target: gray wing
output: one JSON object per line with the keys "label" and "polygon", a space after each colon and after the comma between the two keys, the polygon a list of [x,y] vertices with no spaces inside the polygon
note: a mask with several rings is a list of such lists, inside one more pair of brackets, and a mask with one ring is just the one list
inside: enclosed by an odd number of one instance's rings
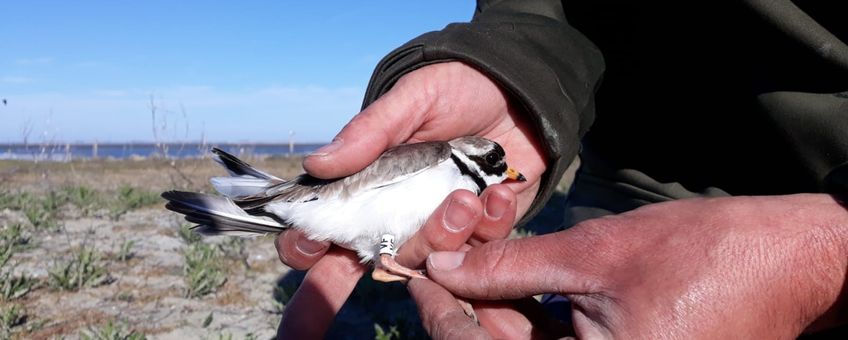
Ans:
{"label": "gray wing", "polygon": [[296,202],[304,202],[331,197],[347,197],[365,191],[394,184],[416,175],[449,159],[451,155],[450,145],[446,142],[421,142],[423,143],[404,144],[389,149],[371,164],[359,172],[344,178],[329,180],[320,179],[304,174],[290,181],[270,187],[263,193],[238,200],[235,202],[245,209],[255,209],[275,201]]}

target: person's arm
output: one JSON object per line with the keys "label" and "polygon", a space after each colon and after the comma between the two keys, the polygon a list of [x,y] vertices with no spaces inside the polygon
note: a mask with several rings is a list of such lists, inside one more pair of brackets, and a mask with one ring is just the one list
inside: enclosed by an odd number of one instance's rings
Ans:
{"label": "person's arm", "polygon": [[511,97],[538,133],[548,159],[548,168],[541,181],[540,189],[531,208],[524,216],[523,222],[536,213],[552,193],[559,179],[579,150],[580,139],[592,123],[594,116],[594,92],[599,83],[604,66],[601,54],[591,42],[567,23],[561,1],[522,0],[484,1],[480,0],[471,23],[453,23],[440,31],[427,33],[416,38],[395,50],[382,60],[375,70],[366,93],[363,108],[367,107],[394,86],[402,76],[426,65],[449,61],[462,61],[489,76]]}

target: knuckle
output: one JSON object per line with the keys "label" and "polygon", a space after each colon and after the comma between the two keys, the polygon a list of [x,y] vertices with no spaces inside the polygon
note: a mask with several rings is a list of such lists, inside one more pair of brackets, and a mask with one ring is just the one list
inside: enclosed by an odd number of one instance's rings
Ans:
{"label": "knuckle", "polygon": [[443,310],[436,313],[430,321],[430,333],[434,338],[443,339],[468,339],[469,328],[473,326],[469,319],[468,322],[462,322],[469,318],[462,312],[457,310]]}
{"label": "knuckle", "polygon": [[500,280],[496,279],[504,273],[508,273],[512,272],[511,268],[516,264],[519,254],[512,243],[504,240],[498,240],[486,244],[483,249],[482,258],[482,265],[479,269],[478,276],[485,292],[490,295],[489,297],[500,298],[500,296],[491,296],[492,295],[502,291],[507,287],[501,287]]}

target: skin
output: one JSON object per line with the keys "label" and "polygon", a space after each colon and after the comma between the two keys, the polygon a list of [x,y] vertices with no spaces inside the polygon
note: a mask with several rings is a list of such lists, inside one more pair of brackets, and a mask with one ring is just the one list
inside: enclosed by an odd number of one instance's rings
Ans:
{"label": "skin", "polygon": [[[791,338],[805,329],[825,327],[844,321],[844,290],[848,252],[848,211],[831,197],[823,194],[683,200],[647,206],[624,214],[587,221],[563,232],[513,241],[502,241],[518,217],[525,213],[537,191],[547,161],[532,129],[495,83],[475,69],[456,61],[423,67],[406,75],[387,93],[350,121],[332,143],[304,160],[304,168],[315,177],[331,178],[349,175],[366,166],[388,147],[407,142],[450,139],[462,135],[480,135],[500,142],[507,154],[507,162],[527,175],[528,182],[491,186],[479,198],[467,191],[453,192],[412,239],[399,249],[398,262],[414,268],[425,262],[431,280],[412,280],[408,286],[419,307],[423,323],[434,338],[533,338],[574,335],[579,337],[716,338]],[[309,240],[294,230],[280,234],[276,244],[281,261],[298,270],[310,269],[302,287],[287,306],[278,334],[279,338],[310,338],[321,337],[365,270],[353,253]],[[530,296],[541,293],[560,293],[573,301],[573,321],[568,325],[552,320]],[[465,317],[453,296],[471,298],[482,326],[478,327]],[[314,308],[314,301],[325,301],[325,308]]]}
{"label": "skin", "polygon": [[[447,140],[464,135],[479,135],[496,141],[505,149],[507,164],[514,164],[529,179],[525,182],[490,186],[478,197],[468,191],[458,191],[451,194],[416,235],[400,248],[397,261],[406,266],[415,268],[423,264],[427,254],[434,250],[455,250],[465,244],[476,244],[506,237],[515,222],[515,218],[524,214],[538,191],[539,179],[546,167],[546,159],[531,127],[510,104],[502,90],[483,74],[462,63],[445,63],[424,67],[401,78],[389,92],[353,118],[339,133],[333,142],[307,157],[303,164],[307,172],[319,178],[336,178],[357,172],[375,160],[385,149],[398,144],[434,140]],[[291,230],[279,234],[276,244],[280,260],[294,269],[310,271],[304,284],[315,288],[308,291],[298,290],[280,324],[278,338],[317,337],[323,335],[336,312],[350,294],[358,278],[365,273],[365,268],[355,263],[353,253],[338,250],[326,243],[319,243],[308,240],[299,231]],[[329,309],[311,308],[307,301],[328,300]],[[311,275],[317,268],[328,268],[325,275]],[[349,267],[359,268],[355,270],[340,270]],[[322,292],[335,292],[330,296]],[[305,324],[299,320],[311,320]]]}
{"label": "skin", "polygon": [[[444,303],[436,312],[423,296],[450,293],[472,299],[493,300],[511,300],[543,293],[555,293],[567,296],[573,302],[571,331],[579,338],[649,338],[653,339],[748,338],[793,339],[817,320],[824,327],[845,321],[845,279],[848,272],[848,210],[831,197],[820,193],[787,196],[692,199],[650,205],[623,214],[586,221],[566,231],[520,240],[491,242],[465,252],[437,252],[430,255],[427,264],[428,274],[434,282],[409,284],[410,290],[420,304],[421,310],[434,315],[448,315],[457,309]],[[497,323],[483,323],[481,330],[497,337],[516,338],[550,337],[549,330],[533,324],[535,318],[515,316]],[[458,338],[439,321],[424,324],[435,338]],[[467,320],[462,323],[452,316],[451,327],[475,331],[477,327]]]}

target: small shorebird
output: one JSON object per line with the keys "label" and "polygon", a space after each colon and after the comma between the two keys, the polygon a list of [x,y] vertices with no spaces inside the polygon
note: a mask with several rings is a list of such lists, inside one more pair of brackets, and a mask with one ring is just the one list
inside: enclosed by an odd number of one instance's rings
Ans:
{"label": "small shorebird", "polygon": [[524,181],[524,176],[506,165],[504,149],[495,142],[481,137],[461,137],[447,142],[428,142],[399,145],[384,152],[378,159],[361,171],[348,177],[326,180],[303,174],[291,180],[285,180],[266,173],[217,148],[213,149],[215,160],[228,170],[230,177],[213,177],[210,182],[222,196],[188,192],[168,191],[161,196],[169,201],[166,208],[185,215],[187,220],[198,224],[193,230],[205,235],[251,235],[280,232],[288,227],[303,231],[311,240],[330,241],[342,247],[356,251],[364,263],[379,257],[372,276],[377,280],[386,282],[424,276],[419,272],[402,266],[394,261],[395,245],[400,246],[418,230],[448,194],[457,189],[466,189],[480,194],[487,186],[509,179]]}

